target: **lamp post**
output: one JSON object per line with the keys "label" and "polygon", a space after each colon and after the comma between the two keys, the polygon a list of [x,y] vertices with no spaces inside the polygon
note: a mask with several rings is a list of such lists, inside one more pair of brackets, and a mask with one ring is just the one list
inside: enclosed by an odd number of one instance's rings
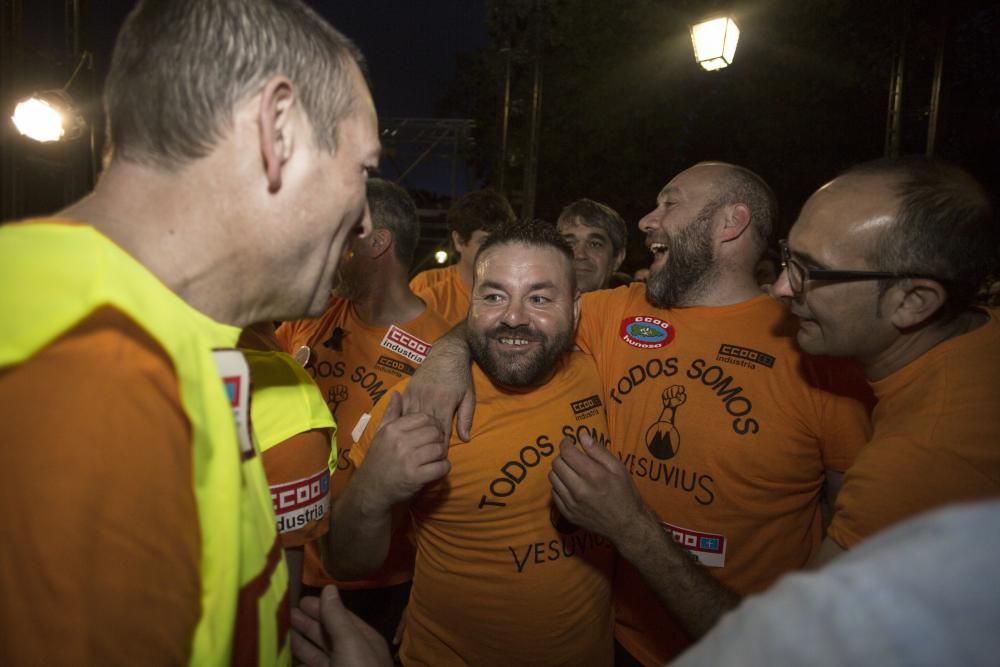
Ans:
{"label": "lamp post", "polygon": [[733,63],[734,57],[740,32],[734,20],[728,16],[720,16],[704,20],[691,26],[690,31],[696,61],[707,71],[713,71],[724,68]]}

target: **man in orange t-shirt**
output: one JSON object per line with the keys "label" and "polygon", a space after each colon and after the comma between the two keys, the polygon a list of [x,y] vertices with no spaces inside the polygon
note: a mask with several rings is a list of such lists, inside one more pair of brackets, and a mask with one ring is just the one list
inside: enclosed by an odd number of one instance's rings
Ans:
{"label": "man in orange t-shirt", "polygon": [[469,307],[474,261],[480,245],[498,225],[512,221],[515,217],[511,206],[503,195],[490,188],[469,193],[455,201],[449,209],[446,218],[454,248],[459,255],[458,263],[448,267],[431,269],[421,272],[411,280],[410,287],[427,305],[429,309],[437,313],[447,321],[450,326],[464,321]]}
{"label": "man in orange t-shirt", "polygon": [[468,444],[454,440],[445,448],[441,432],[427,415],[400,416],[400,399],[377,407],[378,431],[370,427],[351,454],[359,469],[335,505],[331,530],[331,563],[344,574],[362,573],[384,554],[393,511],[410,509],[417,543],[416,571],[401,654],[403,664],[424,665],[464,664],[607,665],[612,661],[611,567],[613,554],[608,541],[567,522],[553,509],[547,476],[560,439],[588,437],[605,446],[608,442],[598,377],[588,357],[569,351],[578,311],[571,249],[551,225],[523,224],[498,228],[479,252],[467,329],[475,360],[473,375],[482,408]]}
{"label": "man in orange t-shirt", "polygon": [[940,505],[1000,496],[1000,414],[995,405],[1000,388],[1000,324],[996,310],[975,307],[976,292],[996,266],[997,230],[990,201],[982,188],[966,171],[922,157],[875,161],[855,167],[824,186],[806,202],[783,247],[785,269],[773,288],[799,319],[798,344],[810,353],[853,358],[860,362],[879,402],[873,415],[874,435],[845,477],[827,538],[815,562],[821,563],[891,525]]}
{"label": "man in orange t-shirt", "polygon": [[[373,230],[369,238],[357,240],[342,260],[337,291],[320,319],[287,322],[277,332],[281,348],[305,362],[305,368],[314,379],[339,426],[339,451],[330,485],[332,498],[336,498],[354,472],[349,454],[374,409],[396,383],[415,371],[431,348],[431,344],[449,328],[447,323],[412,294],[405,281],[419,238],[419,222],[414,202],[402,187],[381,179],[368,179],[367,196]],[[306,546],[303,582],[313,588],[336,583],[346,606],[372,625],[391,642],[407,600],[413,571],[414,550],[407,534],[396,535],[391,554],[381,570],[362,581],[338,581],[323,570],[320,541],[314,541]]]}
{"label": "man in orange t-shirt", "polygon": [[[610,452],[599,448],[567,449],[553,462],[553,491],[563,513],[575,523],[610,538],[624,558],[615,579],[616,637],[621,645],[619,660],[663,665],[704,632],[744,594],[763,590],[783,573],[804,566],[822,541],[821,496],[850,464],[870,433],[866,406],[854,397],[867,391],[855,367],[842,363],[820,363],[801,354],[794,345],[791,320],[755,284],[753,269],[766,244],[774,217],[773,195],[761,178],[739,166],[704,162],[675,176],[658,195],[656,209],[639,222],[655,258],[648,283],[584,294],[577,345],[594,356],[601,377],[612,437]],[[460,386],[460,380],[437,378],[435,385]]]}

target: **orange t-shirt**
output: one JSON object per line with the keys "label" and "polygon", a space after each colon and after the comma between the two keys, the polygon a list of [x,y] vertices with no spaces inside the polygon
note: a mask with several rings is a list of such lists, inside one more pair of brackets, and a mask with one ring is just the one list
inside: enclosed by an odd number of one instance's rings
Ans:
{"label": "orange t-shirt", "polygon": [[147,664],[152,656],[164,664],[187,664],[201,608],[201,541],[192,470],[191,426],[180,401],[178,384],[169,355],[141,328],[116,309],[101,308],[24,363],[0,371],[0,469],[6,472],[0,495],[4,516],[3,555],[0,559],[0,662],[10,665],[80,665]]}
{"label": "orange t-shirt", "polygon": [[[677,540],[717,579],[744,595],[762,590],[783,573],[804,566],[822,539],[820,500],[826,470],[846,471],[871,433],[866,405],[855,398],[869,393],[858,367],[807,359],[794,345],[795,326],[778,303],[765,296],[731,306],[659,309],[648,304],[643,283],[584,295],[577,343],[595,358],[603,383],[613,446],[646,501]],[[631,567],[623,563],[616,577],[616,637],[633,656],[647,664],[664,664],[690,642]],[[819,388],[820,380],[832,386],[838,369],[847,371],[839,395]]]}
{"label": "orange t-shirt", "polygon": [[457,265],[452,265],[447,267],[426,270],[415,276],[410,283],[411,290],[426,303],[428,308],[439,314],[449,325],[453,326],[466,319],[470,303],[470,288],[466,286],[458,272]]}
{"label": "orange t-shirt", "polygon": [[[306,369],[315,380],[338,425],[338,455],[335,474],[330,481],[331,497],[335,499],[346,485],[352,472],[349,454],[359,422],[362,429],[375,404],[403,378],[412,374],[426,356],[435,340],[450,328],[440,317],[429,309],[413,320],[388,327],[370,325],[361,320],[350,301],[334,297],[321,318],[284,323],[277,331],[278,341],[286,352],[294,354],[302,347],[309,347],[309,358]],[[303,581],[312,587],[333,584],[349,589],[384,587],[408,581],[412,577],[413,547],[404,534],[394,539],[390,555],[381,571],[363,581],[338,582],[323,570],[318,544],[306,544]]]}
{"label": "orange t-shirt", "polygon": [[908,365],[872,385],[879,402],[873,414],[874,435],[845,476],[829,531],[830,537],[843,548],[851,548],[868,537],[896,523],[944,504],[977,500],[1000,495],[1000,411],[997,397],[1000,393],[1000,318],[996,309],[988,309],[989,321],[978,328],[939,344]]}
{"label": "orange t-shirt", "polygon": [[[472,372],[477,393],[477,412],[470,443],[453,438],[448,456],[453,466],[445,479],[427,486],[410,504],[417,545],[416,567],[407,615],[407,624],[400,655],[405,665],[610,665],[613,661],[611,582],[613,551],[609,541],[562,521],[552,502],[548,473],[562,437],[589,430],[599,442],[608,442],[599,381],[592,363],[585,355],[574,352],[547,385],[526,393],[512,394],[496,388],[475,365]],[[382,403],[351,456],[357,466],[362,464],[386,404]]]}

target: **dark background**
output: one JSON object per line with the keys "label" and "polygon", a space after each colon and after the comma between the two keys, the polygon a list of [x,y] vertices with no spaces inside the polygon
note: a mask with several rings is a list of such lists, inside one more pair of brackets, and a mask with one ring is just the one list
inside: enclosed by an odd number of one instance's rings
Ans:
{"label": "dark background", "polygon": [[[535,62],[541,63],[535,216],[553,220],[563,205],[585,195],[618,209],[631,225],[651,207],[658,191],[673,174],[701,159],[726,159],[756,170],[777,190],[786,227],[808,194],[848,165],[884,154],[892,59],[905,41],[901,152],[925,152],[934,61],[942,43],[944,60],[935,154],[969,168],[997,198],[1000,139],[1000,70],[996,50],[1000,27],[1000,10],[996,3],[868,0],[763,0],[729,3],[742,32],[733,66],[715,73],[704,72],[693,60],[687,26],[694,19],[723,7],[713,0],[513,0],[309,2],[359,45],[368,59],[375,101],[386,127],[397,118],[471,118],[476,124],[474,144],[462,147],[460,178],[452,182],[449,160],[426,160],[403,181],[417,196],[422,209],[444,208],[455,184],[459,192],[497,181],[505,63],[511,62],[510,119],[503,188],[519,210],[525,210],[525,171],[531,156],[530,132]],[[66,2],[59,0],[2,0],[1,145],[4,219],[55,211],[90,188],[89,136],[67,144],[42,146],[16,136],[9,119],[17,99],[28,92],[65,85],[76,64]],[[89,117],[101,126],[98,95],[116,30],[133,3],[122,0],[79,0],[79,48],[94,52],[95,69],[82,71],[69,89]],[[629,268],[646,261],[635,232]],[[425,231],[432,245],[444,232],[431,223]]]}

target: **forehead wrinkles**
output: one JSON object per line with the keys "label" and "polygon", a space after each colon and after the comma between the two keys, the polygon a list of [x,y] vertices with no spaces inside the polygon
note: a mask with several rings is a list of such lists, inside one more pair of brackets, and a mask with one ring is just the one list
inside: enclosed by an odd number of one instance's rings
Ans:
{"label": "forehead wrinkles", "polygon": [[[485,281],[501,284],[518,285],[527,282],[551,281],[557,288],[561,288],[561,283],[567,281],[566,274],[573,272],[571,260],[554,248],[515,244],[506,244],[489,248],[477,258],[476,269],[476,284]],[[562,267],[563,271],[559,271],[557,267]]]}

